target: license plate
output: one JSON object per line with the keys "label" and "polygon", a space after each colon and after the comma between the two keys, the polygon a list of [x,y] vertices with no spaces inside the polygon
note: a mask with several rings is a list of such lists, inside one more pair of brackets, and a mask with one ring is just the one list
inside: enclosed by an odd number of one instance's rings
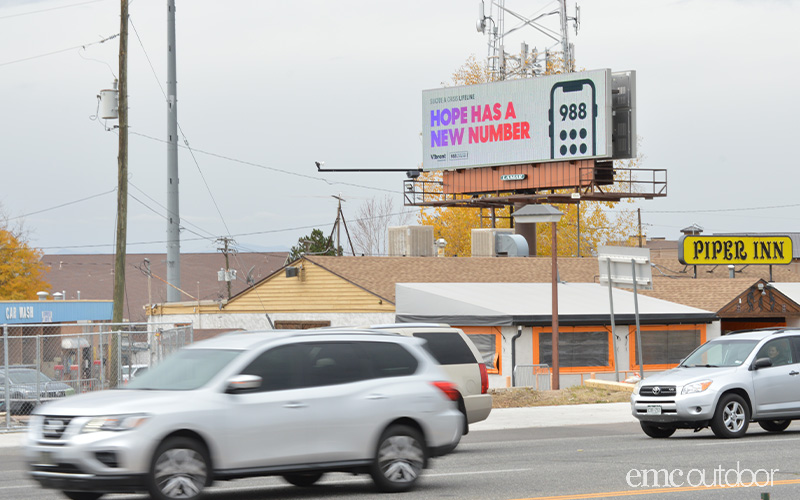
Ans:
{"label": "license plate", "polygon": [[659,405],[648,405],[647,408],[647,414],[650,415],[661,415],[662,411],[662,407]]}
{"label": "license plate", "polygon": [[56,466],[56,461],[53,452],[47,451],[41,451],[39,457],[39,461],[40,465],[51,466]]}

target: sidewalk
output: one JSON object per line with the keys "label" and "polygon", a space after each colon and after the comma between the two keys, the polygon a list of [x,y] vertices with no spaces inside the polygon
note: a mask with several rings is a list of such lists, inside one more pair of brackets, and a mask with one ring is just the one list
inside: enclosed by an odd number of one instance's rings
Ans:
{"label": "sidewalk", "polygon": [[[537,427],[547,427],[612,423],[639,422],[631,415],[629,402],[616,403],[549,406],[534,407],[493,409],[487,420],[469,425],[471,431],[515,429]],[[0,448],[21,446],[24,438],[24,430],[14,432],[0,432]]]}
{"label": "sidewalk", "polygon": [[636,418],[632,416],[630,402],[569,405],[493,409],[487,420],[470,425],[470,431],[514,429],[537,427],[547,427],[612,423],[639,422]]}

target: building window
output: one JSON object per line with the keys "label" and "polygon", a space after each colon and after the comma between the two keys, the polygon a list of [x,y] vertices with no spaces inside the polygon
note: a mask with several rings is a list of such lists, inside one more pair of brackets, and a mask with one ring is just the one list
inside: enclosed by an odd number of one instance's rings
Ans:
{"label": "building window", "polygon": [[[610,332],[604,327],[559,327],[559,368],[574,372],[589,370],[606,371],[613,369],[613,360],[610,347],[612,341]],[[552,367],[552,329],[534,328],[534,363],[545,364]]]}
{"label": "building window", "polygon": [[468,334],[470,339],[480,352],[483,361],[487,369],[487,373],[494,374],[500,374],[502,365],[502,339],[500,327],[488,327],[458,327]]}
{"label": "building window", "polygon": [[[666,369],[676,366],[684,358],[705,341],[705,325],[648,325],[640,327],[642,346],[642,355],[646,369]],[[639,368],[638,357],[638,347],[636,343],[636,326],[629,326],[629,338],[631,339],[630,362],[631,367]]]}

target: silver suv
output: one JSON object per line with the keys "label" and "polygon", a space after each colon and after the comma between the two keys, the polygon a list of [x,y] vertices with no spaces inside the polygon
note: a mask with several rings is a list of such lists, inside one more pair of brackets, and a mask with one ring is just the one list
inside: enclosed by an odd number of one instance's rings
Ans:
{"label": "silver suv", "polygon": [[492,396],[488,392],[489,384],[487,368],[482,355],[474,344],[462,330],[445,324],[407,323],[373,325],[368,328],[425,339],[428,343],[424,346],[442,366],[448,375],[456,384],[459,393],[458,404],[465,417],[464,434],[468,433],[469,424],[487,419],[492,409]]}
{"label": "silver suv", "polygon": [[72,500],[92,500],[111,492],[148,492],[153,499],[197,499],[213,481],[277,474],[298,487],[314,484],[326,472],[369,473],[380,491],[404,491],[412,488],[430,459],[451,450],[462,434],[462,414],[457,410],[455,386],[423,347],[424,341],[380,332],[310,330],[230,334],[190,345],[118,389],[78,395],[38,407],[30,423],[24,454],[32,477],[44,487],[62,490]]}
{"label": "silver suv", "polygon": [[800,419],[800,330],[783,328],[766,329],[736,332],[711,340],[696,349],[675,368],[646,378],[637,384],[631,397],[632,414],[638,419],[645,434],[654,438],[668,438],[679,428],[700,429],[710,426],[716,437],[736,438],[744,435],[751,421],[757,422],[766,431],[777,432],[785,430],[794,419]]}

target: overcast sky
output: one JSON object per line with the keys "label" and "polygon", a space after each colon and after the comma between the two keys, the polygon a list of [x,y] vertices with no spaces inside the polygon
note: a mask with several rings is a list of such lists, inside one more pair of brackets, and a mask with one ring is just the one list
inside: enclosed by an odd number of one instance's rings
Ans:
{"label": "overcast sky", "polygon": [[[336,215],[336,195],[342,194],[346,219],[355,219],[359,205],[374,197],[392,196],[399,212],[402,208],[402,173],[317,173],[313,162],[324,161],[327,168],[416,168],[421,162],[421,91],[440,87],[470,55],[485,59],[487,38],[476,31],[477,1],[466,0],[355,1],[177,0],[178,120],[191,149],[181,148],[179,161],[182,252],[214,252],[216,237],[233,236],[241,251],[288,248],[314,227],[329,233]],[[580,32],[569,31],[579,68],[637,71],[638,127],[644,168],[668,170],[668,197],[636,203],[649,236],[678,239],[680,229],[697,222],[707,232],[800,232],[797,119],[800,113],[797,21],[800,17],[800,2],[764,0],[596,0],[582,3]],[[48,253],[112,253],[114,249],[118,136],[107,129],[117,122],[96,120],[98,91],[110,88],[118,71],[118,38],[98,43],[118,33],[120,0],[0,0],[0,202],[8,216],[23,217],[32,244]],[[130,107],[128,252],[166,252],[166,224],[166,0],[134,0],[130,3],[129,96]],[[558,8],[556,2],[507,0],[506,5],[526,16]],[[553,43],[528,28],[506,43],[516,53],[520,41],[542,48]],[[506,28],[517,25],[507,16]]]}

